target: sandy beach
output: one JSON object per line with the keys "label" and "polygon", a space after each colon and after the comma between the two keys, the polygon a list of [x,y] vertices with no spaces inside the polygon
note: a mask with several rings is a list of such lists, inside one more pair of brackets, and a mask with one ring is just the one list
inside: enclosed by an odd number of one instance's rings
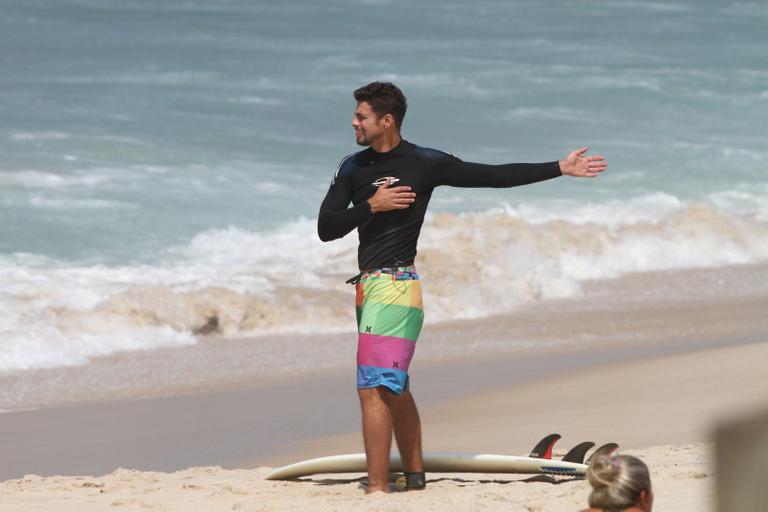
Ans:
{"label": "sandy beach", "polygon": [[[717,421],[766,406],[768,383],[764,366],[768,356],[768,343],[753,343],[606,365],[571,372],[513,387],[499,388],[422,408],[426,450],[442,450],[524,454],[542,434],[555,430],[563,435],[554,456],[562,455],[569,446],[583,440],[620,442],[624,452],[640,456],[649,463],[656,488],[658,509],[680,511],[708,510],[712,500],[713,468],[710,433]],[[294,482],[273,482],[262,479],[271,466],[315,456],[360,451],[359,433],[351,432],[296,445],[294,452],[272,458],[269,466],[235,469],[210,466],[163,472],[122,468],[103,474],[83,476],[25,476],[0,483],[0,511],[55,509],[63,511],[130,510],[356,510],[362,507],[372,510],[500,510],[555,511],[578,510],[585,502],[588,491],[586,481],[566,478],[532,478],[522,475],[430,474],[427,491],[365,497],[360,475],[319,475]]]}
{"label": "sandy beach", "polygon": [[[57,510],[63,511],[142,510],[175,511],[292,511],[309,510],[342,511],[368,510],[375,511],[437,511],[441,510],[540,511],[568,512],[583,509],[589,486],[584,480],[557,479],[553,480],[510,475],[452,474],[430,475],[428,490],[419,492],[364,495],[359,475],[330,476],[322,475],[299,482],[271,482],[263,480],[268,468],[248,470],[226,470],[217,466],[191,469],[171,473],[143,472],[121,469],[100,477],[29,477],[0,484],[0,511]],[[679,446],[663,446],[628,452],[639,456],[653,465],[658,509],[672,511],[705,510],[709,499],[712,476],[708,447],[704,445]]]}

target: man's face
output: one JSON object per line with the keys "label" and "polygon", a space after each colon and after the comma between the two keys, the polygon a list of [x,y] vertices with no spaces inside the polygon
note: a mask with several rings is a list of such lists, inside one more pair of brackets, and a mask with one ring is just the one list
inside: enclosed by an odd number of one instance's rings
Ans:
{"label": "man's face", "polygon": [[379,118],[368,103],[363,101],[358,103],[354,113],[352,125],[355,130],[356,141],[358,145],[365,146],[370,146],[373,142],[384,134],[384,117]]}

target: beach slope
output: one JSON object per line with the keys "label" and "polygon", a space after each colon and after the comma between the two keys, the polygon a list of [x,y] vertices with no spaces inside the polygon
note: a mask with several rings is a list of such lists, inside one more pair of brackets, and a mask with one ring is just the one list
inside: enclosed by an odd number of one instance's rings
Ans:
{"label": "beach slope", "polygon": [[[698,511],[710,508],[715,474],[709,441],[712,427],[723,419],[765,406],[768,384],[764,361],[768,360],[768,343],[757,343],[610,365],[571,373],[506,389],[499,389],[428,407],[423,412],[426,450],[482,451],[500,453],[523,453],[521,448],[550,430],[563,433],[559,453],[581,440],[618,441],[629,452],[649,462],[660,511]],[[574,511],[585,505],[589,486],[584,480],[518,475],[430,474],[427,491],[364,497],[362,474],[322,475],[291,482],[264,481],[269,467],[229,470],[218,467],[202,467],[167,473],[119,469],[106,475],[69,477],[29,475],[0,483],[0,511],[55,509],[59,511],[133,510],[184,511],[251,510],[356,510],[363,506],[371,510],[483,510]],[[360,451],[358,432],[308,442],[289,458],[296,460],[319,455]]]}

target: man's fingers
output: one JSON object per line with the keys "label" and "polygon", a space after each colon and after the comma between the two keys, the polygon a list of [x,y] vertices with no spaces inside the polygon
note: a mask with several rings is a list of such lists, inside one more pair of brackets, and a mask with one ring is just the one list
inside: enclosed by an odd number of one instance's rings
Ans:
{"label": "man's fingers", "polygon": [[607,163],[603,155],[594,155],[584,156],[590,147],[586,146],[578,149],[570,153],[566,160],[566,164],[571,168],[567,173],[574,176],[594,178],[607,169]]}
{"label": "man's fingers", "polygon": [[401,209],[408,209],[415,200],[416,194],[411,191],[411,186],[401,186],[386,188],[390,180],[387,180],[382,187],[387,189],[381,192],[381,193],[386,205],[382,211]]}
{"label": "man's fingers", "polygon": [[583,147],[578,149],[573,152],[574,154],[575,152],[576,156],[580,156],[586,152],[587,152],[589,148],[587,147]]}
{"label": "man's fingers", "polygon": [[410,200],[416,197],[416,194],[412,192],[397,192],[399,193],[394,193],[390,194],[390,197],[394,200]]}

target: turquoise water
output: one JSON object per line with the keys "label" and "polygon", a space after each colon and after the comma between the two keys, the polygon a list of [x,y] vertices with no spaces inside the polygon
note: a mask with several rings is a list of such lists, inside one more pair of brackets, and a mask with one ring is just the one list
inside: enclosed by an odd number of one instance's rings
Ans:
{"label": "turquoise water", "polygon": [[169,242],[183,243],[201,231],[233,225],[254,230],[273,228],[301,216],[313,217],[338,160],[355,148],[350,125],[353,88],[373,79],[392,79],[404,89],[411,103],[403,135],[419,144],[445,149],[465,159],[491,162],[552,160],[583,144],[608,157],[612,172],[596,183],[565,182],[502,193],[439,192],[435,208],[482,209],[499,203],[565,197],[591,201],[663,191],[685,200],[766,183],[765,131],[758,128],[768,115],[768,11],[764,3],[540,2],[421,2],[417,8],[406,2],[294,2],[284,6],[243,2],[120,2],[116,1],[6,2],[1,20],[2,66],[0,119],[1,253],[28,252],[68,260],[84,258],[112,263],[154,258]]}
{"label": "turquoise water", "polygon": [[[591,236],[605,244],[602,254],[644,254],[593,278],[659,268],[659,256],[678,251],[673,267],[702,266],[761,261],[768,256],[763,237],[768,223],[768,156],[763,125],[768,115],[768,10],[763,2],[571,2],[333,1],[278,4],[243,1],[8,1],[0,14],[0,274],[0,306],[12,316],[0,329],[14,350],[30,342],[21,326],[33,325],[43,353],[51,352],[45,339],[81,339],[84,355],[92,354],[91,343],[116,349],[153,347],[161,337],[172,343],[193,343],[190,324],[149,308],[141,321],[125,317],[125,300],[146,305],[147,289],[190,294],[196,305],[205,290],[224,288],[249,304],[253,296],[274,306],[275,264],[287,275],[312,262],[293,285],[313,287],[328,261],[354,271],[353,239],[320,248],[311,225],[339,158],[356,150],[350,125],[355,87],[376,79],[393,80],[410,99],[403,135],[412,142],[449,151],[464,159],[491,163],[553,160],[584,144],[609,158],[610,172],[596,180],[561,179],[521,189],[485,191],[439,190],[433,198],[432,212],[476,212],[465,223],[480,223],[494,206],[533,225],[550,220],[592,226]],[[586,275],[557,260],[537,274],[541,288],[570,293]],[[431,237],[459,239],[449,225],[435,221]],[[135,345],[137,326],[168,330],[167,336],[150,331],[145,345]],[[562,251],[580,252],[565,235],[551,234]],[[38,361],[22,363],[12,354],[0,369],[44,365]],[[519,257],[539,261],[540,240]],[[104,332],[120,331],[124,341],[105,342]],[[642,236],[628,226],[643,224]],[[680,245],[669,247],[681,232]]]}

